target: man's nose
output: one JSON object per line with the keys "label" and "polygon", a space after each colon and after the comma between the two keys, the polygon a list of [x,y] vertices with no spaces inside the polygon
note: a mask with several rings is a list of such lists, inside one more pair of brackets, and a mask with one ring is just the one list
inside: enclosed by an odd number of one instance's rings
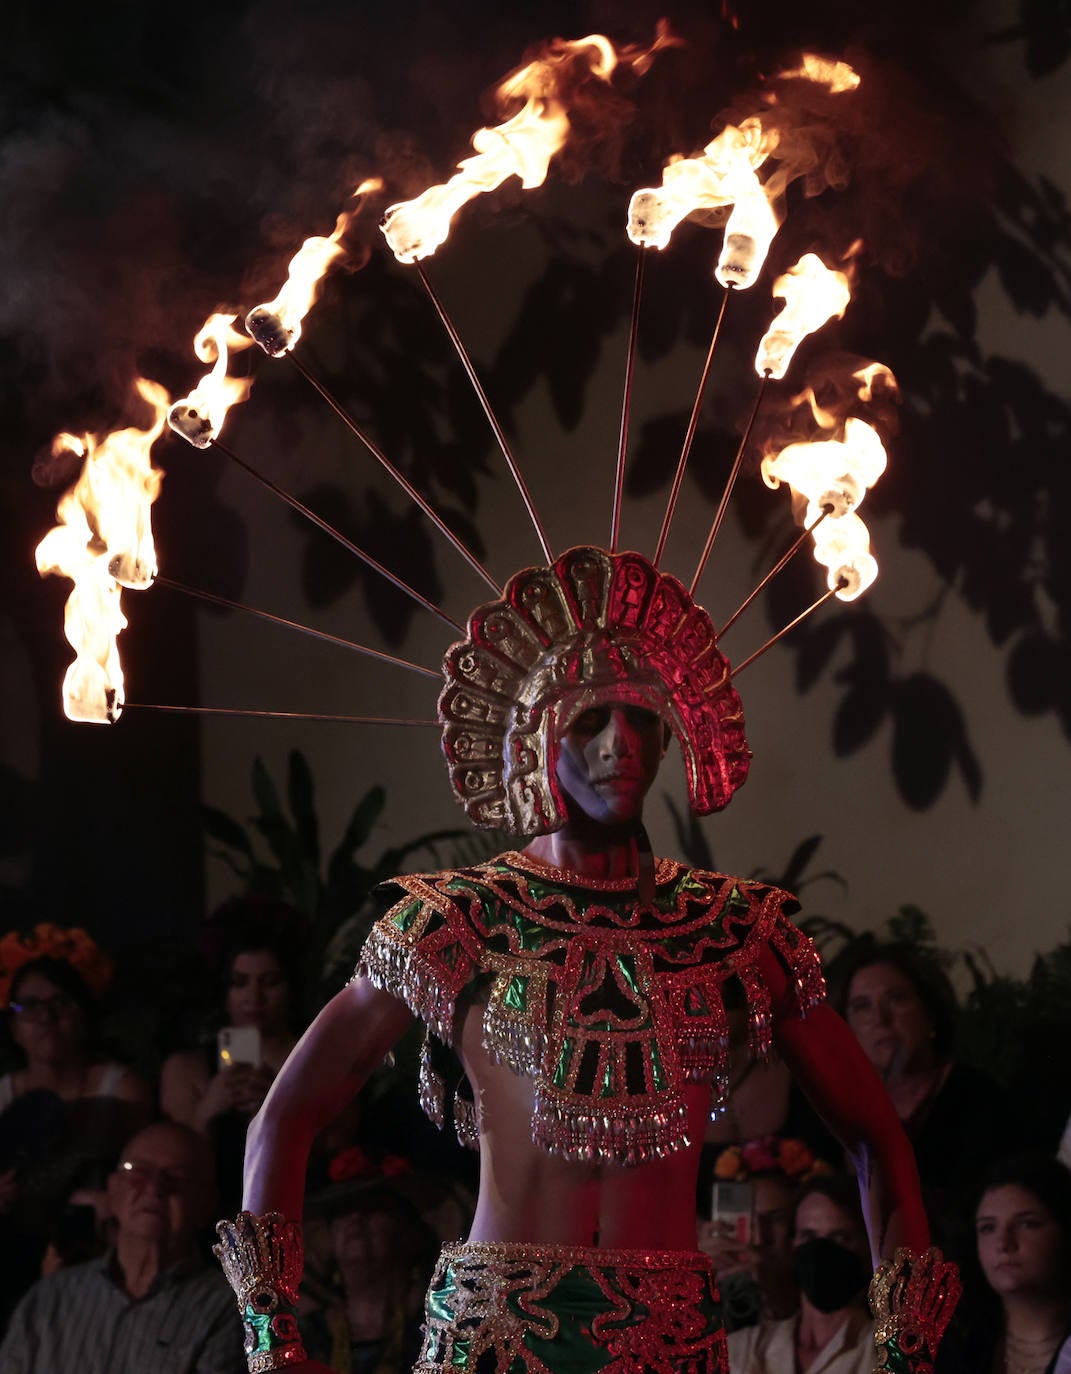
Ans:
{"label": "man's nose", "polygon": [[613,709],[603,731],[602,750],[609,757],[623,757],[635,751],[636,733],[624,711],[620,709]]}

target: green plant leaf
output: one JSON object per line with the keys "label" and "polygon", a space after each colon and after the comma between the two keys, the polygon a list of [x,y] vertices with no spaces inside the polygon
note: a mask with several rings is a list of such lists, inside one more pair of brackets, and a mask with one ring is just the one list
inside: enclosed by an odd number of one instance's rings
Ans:
{"label": "green plant leaf", "polygon": [[904,943],[914,945],[934,945],[936,938],[932,924],[928,916],[917,906],[910,904],[902,905],[897,914],[889,919],[887,923],[888,938],[895,943]]}
{"label": "green plant leaf", "polygon": [[252,770],[252,787],[255,799],[260,808],[260,820],[268,824],[277,823],[287,824],[277,790],[261,757],[256,755]]}
{"label": "green plant leaf", "polygon": [[248,883],[253,868],[253,864],[241,865],[230,851],[213,848],[209,848],[208,852],[210,856],[221,861],[242,881],[243,885]]}
{"label": "green plant leaf", "polygon": [[333,886],[335,870],[341,871],[352,859],[353,853],[366,841],[385,807],[385,792],[382,786],[375,785],[358,801],[342,839],[330,858],[328,868],[328,883]]}
{"label": "green plant leaf", "polygon": [[315,790],[313,778],[306,758],[301,751],[294,749],[289,753],[288,768],[288,798],[290,810],[302,848],[309,857],[314,869],[319,870],[320,854],[319,826],[315,808]]}
{"label": "green plant leaf", "polygon": [[202,805],[200,809],[201,822],[208,835],[217,841],[244,854],[252,860],[253,854],[252,842],[245,828],[225,812],[212,806]]}

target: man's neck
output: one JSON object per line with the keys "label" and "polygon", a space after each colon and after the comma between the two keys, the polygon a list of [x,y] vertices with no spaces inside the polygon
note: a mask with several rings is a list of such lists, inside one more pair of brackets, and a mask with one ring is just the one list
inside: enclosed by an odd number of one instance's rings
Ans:
{"label": "man's neck", "polygon": [[125,1235],[120,1231],[116,1241],[116,1261],[123,1288],[132,1299],[137,1300],[145,1297],[161,1273],[181,1262],[193,1264],[196,1258],[195,1246],[190,1242],[148,1240],[137,1236]]}
{"label": "man's neck", "polygon": [[598,881],[637,878],[637,855],[633,829],[615,829],[598,825],[578,826],[571,823],[559,831],[535,838],[524,852],[539,861],[565,871]]}
{"label": "man's neck", "polygon": [[797,1330],[797,1342],[799,1347],[816,1353],[824,1349],[829,1342],[847,1323],[851,1316],[852,1308],[840,1309],[831,1313],[823,1313],[811,1304],[805,1296],[801,1296],[799,1320]]}

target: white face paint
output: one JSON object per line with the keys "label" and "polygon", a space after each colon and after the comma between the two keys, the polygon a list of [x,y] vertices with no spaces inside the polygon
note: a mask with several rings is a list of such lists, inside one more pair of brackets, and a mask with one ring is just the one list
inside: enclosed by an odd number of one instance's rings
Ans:
{"label": "white face paint", "polygon": [[586,816],[600,824],[613,825],[640,819],[644,801],[658,771],[666,740],[665,727],[657,714],[639,706],[610,703],[580,713],[561,737],[556,777],[568,795]]}

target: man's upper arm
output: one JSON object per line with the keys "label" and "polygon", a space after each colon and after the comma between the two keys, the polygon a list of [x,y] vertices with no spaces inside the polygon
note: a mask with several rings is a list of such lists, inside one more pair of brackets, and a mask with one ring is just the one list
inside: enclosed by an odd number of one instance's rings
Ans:
{"label": "man's upper arm", "polygon": [[329,1001],[307,1029],[274,1082],[264,1105],[268,1115],[283,1104],[288,1114],[299,1114],[306,1122],[312,1137],[344,1108],[412,1022],[412,1014],[399,999],[362,978],[348,984]]}

